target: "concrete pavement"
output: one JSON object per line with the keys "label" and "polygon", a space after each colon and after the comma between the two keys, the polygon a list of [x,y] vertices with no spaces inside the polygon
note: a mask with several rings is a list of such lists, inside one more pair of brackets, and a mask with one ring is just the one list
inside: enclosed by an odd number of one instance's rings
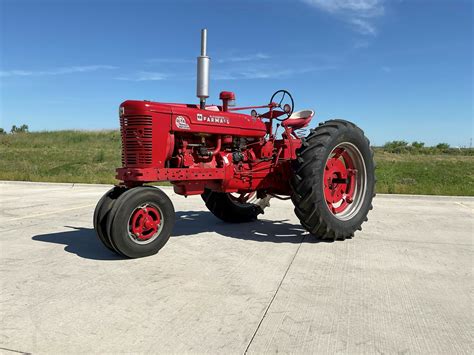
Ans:
{"label": "concrete pavement", "polygon": [[133,260],[124,260],[111,253],[96,239],[92,226],[92,215],[96,202],[109,187],[104,185],[0,183],[1,260],[0,352],[59,353],[114,353],[118,352],[167,353],[371,353],[472,353],[472,283],[474,198],[459,197],[378,196],[363,230],[350,240],[331,243],[319,242],[304,232],[293,212],[291,202],[274,200],[258,222],[239,225],[224,224],[210,214],[199,197],[181,198],[165,187],[175,205],[177,221],[172,238],[157,256]]}

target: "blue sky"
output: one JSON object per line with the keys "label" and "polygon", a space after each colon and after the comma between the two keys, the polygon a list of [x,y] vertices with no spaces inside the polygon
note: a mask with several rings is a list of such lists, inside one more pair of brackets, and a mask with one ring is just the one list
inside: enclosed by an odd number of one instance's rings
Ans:
{"label": "blue sky", "polygon": [[217,103],[220,90],[235,91],[238,105],[265,104],[276,89],[286,88],[293,94],[297,109],[313,108],[317,112],[313,123],[336,117],[348,119],[360,125],[375,145],[396,139],[423,141],[430,145],[445,141],[454,146],[468,146],[473,133],[473,67],[473,0],[258,0],[210,1],[202,0],[146,1],[0,0],[1,57],[0,68],[0,126],[9,129],[11,125],[26,123],[34,130],[118,128],[117,107],[124,99],[134,99],[195,103],[195,58],[199,53],[199,30],[207,26],[209,33],[208,51],[211,58],[211,102]]}

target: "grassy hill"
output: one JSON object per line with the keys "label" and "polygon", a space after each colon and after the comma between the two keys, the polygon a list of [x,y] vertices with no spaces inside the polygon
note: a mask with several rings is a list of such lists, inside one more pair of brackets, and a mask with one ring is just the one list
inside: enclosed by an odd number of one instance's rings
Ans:
{"label": "grassy hill", "polygon": [[1,135],[0,140],[0,180],[40,181],[49,182],[105,183],[114,183],[115,169],[121,165],[121,158],[120,131],[54,131],[52,132],[41,132]]}
{"label": "grassy hill", "polygon": [[[116,131],[57,131],[53,132],[41,132],[0,135],[0,180],[91,183],[115,183],[115,168],[120,166],[120,133]],[[383,193],[458,195],[467,195],[474,196],[474,158],[472,150],[458,151],[438,151],[428,148],[414,152],[393,153],[380,148],[375,148],[375,157],[377,164],[377,192]]]}

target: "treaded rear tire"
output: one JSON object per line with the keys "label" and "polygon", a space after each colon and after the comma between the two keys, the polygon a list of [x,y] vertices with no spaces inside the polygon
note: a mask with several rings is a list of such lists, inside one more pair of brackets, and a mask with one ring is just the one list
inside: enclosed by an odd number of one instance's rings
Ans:
{"label": "treaded rear tire", "polygon": [[210,212],[214,214],[218,218],[226,222],[233,223],[241,223],[255,221],[259,214],[263,213],[262,209],[257,205],[250,203],[237,203],[231,200],[228,193],[215,192],[208,189],[207,188],[201,196]]}
{"label": "treaded rear tire", "polygon": [[[373,152],[370,147],[370,142],[365,136],[362,130],[352,123],[344,120],[331,120],[322,123],[305,138],[303,138],[301,147],[296,151],[297,157],[293,162],[293,175],[290,181],[292,192],[291,198],[295,207],[295,212],[303,227],[312,234],[322,239],[343,240],[354,235],[355,230],[361,230],[361,224],[367,220],[367,214],[372,208],[372,200],[375,195],[374,191],[375,185],[375,164],[373,160]],[[353,145],[359,150],[366,169],[366,187],[359,210],[347,220],[342,220],[330,211],[325,198],[324,189],[324,172],[328,158],[335,147],[346,142]]]}

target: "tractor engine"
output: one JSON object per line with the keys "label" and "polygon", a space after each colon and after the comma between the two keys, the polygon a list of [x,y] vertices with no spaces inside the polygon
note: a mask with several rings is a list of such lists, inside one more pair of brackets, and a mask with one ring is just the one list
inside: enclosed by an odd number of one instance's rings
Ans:
{"label": "tractor engine", "polygon": [[[203,111],[198,105],[188,104],[174,104],[145,101],[125,101],[119,108],[122,139],[122,168],[118,169],[118,178],[132,186],[133,182],[170,181],[175,187],[176,193],[186,195],[203,193],[205,187],[218,191],[253,191],[271,186],[275,193],[282,193],[288,189],[283,169],[275,169],[275,178],[279,183],[272,182],[268,177],[268,169],[276,157],[280,146],[266,140],[267,126],[260,118],[237,113],[223,111],[224,106],[208,106]],[[228,91],[220,94],[225,97]]]}

